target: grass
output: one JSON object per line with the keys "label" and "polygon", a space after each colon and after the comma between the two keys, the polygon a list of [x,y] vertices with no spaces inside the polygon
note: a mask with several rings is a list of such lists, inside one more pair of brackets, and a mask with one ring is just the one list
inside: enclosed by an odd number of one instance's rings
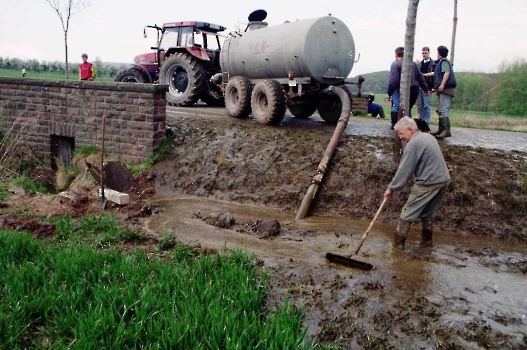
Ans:
{"label": "grass", "polygon": [[30,180],[26,177],[25,176],[21,176],[11,181],[10,184],[23,188],[29,192],[34,194],[35,193],[40,193],[42,194],[47,192],[47,188],[44,186],[38,184]]}
{"label": "grass", "polygon": [[[41,79],[62,80],[66,80],[66,75],[64,74],[52,73],[48,72],[38,73],[26,70],[26,78],[35,79]],[[22,74],[20,70],[8,69],[0,69],[0,77],[9,77],[22,78]],[[105,82],[113,82],[115,78],[105,75],[99,76],[94,81]],[[79,80],[78,74],[69,74],[69,80]]]}
{"label": "grass", "polygon": [[251,262],[253,258],[236,250],[225,255],[206,256],[178,244],[168,260],[136,250],[128,254],[112,245],[100,245],[101,236],[116,237],[121,240],[132,237],[119,227],[114,217],[91,217],[75,220],[68,216],[56,220],[56,237],[40,241],[25,233],[0,230],[0,348],[118,348],[239,349],[284,349],[315,348],[316,344],[307,344],[301,320],[302,313],[287,302],[271,314],[264,310],[266,276]]}
{"label": "grass", "polygon": [[150,169],[155,163],[159,162],[168,158],[171,152],[172,148],[172,137],[165,137],[161,142],[159,146],[154,150],[154,154],[149,158],[147,162],[140,164],[127,164],[134,177],[135,177],[142,171],[146,171]]}
{"label": "grass", "polygon": [[84,155],[86,156],[94,154],[99,154],[100,152],[97,147],[93,146],[86,146],[75,150],[73,154],[73,157],[77,155]]}

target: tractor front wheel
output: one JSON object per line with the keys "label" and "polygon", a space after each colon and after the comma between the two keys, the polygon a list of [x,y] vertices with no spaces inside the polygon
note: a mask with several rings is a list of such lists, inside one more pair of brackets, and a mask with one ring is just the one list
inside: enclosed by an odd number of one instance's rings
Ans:
{"label": "tractor front wheel", "polygon": [[137,70],[132,68],[127,68],[129,69],[123,69],[118,72],[114,80],[116,82],[137,83],[145,83],[145,78],[143,74]]}
{"label": "tractor front wheel", "polygon": [[187,54],[181,53],[176,53],[165,60],[162,65],[159,75],[159,80],[160,84],[169,85],[169,91],[166,97],[167,102],[179,106],[190,106],[194,105],[202,94],[207,88],[206,78],[203,70],[202,63],[195,58]]}

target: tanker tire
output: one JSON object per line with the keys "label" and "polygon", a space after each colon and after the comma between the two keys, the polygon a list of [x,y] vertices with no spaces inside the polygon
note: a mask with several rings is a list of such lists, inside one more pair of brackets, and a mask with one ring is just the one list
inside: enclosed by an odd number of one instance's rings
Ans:
{"label": "tanker tire", "polygon": [[127,69],[123,69],[118,72],[114,80],[115,82],[136,83],[145,83],[146,81],[143,74],[137,70],[135,69],[129,68]]}
{"label": "tanker tire", "polygon": [[252,84],[248,78],[240,76],[236,76],[229,79],[225,89],[225,106],[229,115],[235,118],[247,118],[251,113],[251,103]]}
{"label": "tanker tire", "polygon": [[315,112],[317,108],[316,105],[309,103],[304,103],[302,104],[292,105],[288,106],[289,110],[294,117],[297,118],[302,119],[306,119],[312,116]]}
{"label": "tanker tire", "polygon": [[[318,107],[318,111],[321,117],[325,122],[335,124],[333,123],[337,123],[340,118],[342,110],[342,103],[339,98],[337,94],[332,94],[327,97],[324,97],[321,101]],[[349,97],[351,103],[352,97],[350,91],[347,89],[343,89]]]}
{"label": "tanker tire", "polygon": [[169,91],[166,95],[167,102],[173,105],[182,106],[190,106],[194,105],[207,88],[207,84],[200,61],[190,55],[183,53],[176,53],[165,60],[161,68],[159,75],[159,80],[160,84],[169,86]]}
{"label": "tanker tire", "polygon": [[283,88],[279,82],[274,80],[261,80],[254,86],[251,98],[251,102],[252,114],[256,121],[262,124],[269,125],[275,125],[280,123],[285,116],[286,108],[286,96]]}

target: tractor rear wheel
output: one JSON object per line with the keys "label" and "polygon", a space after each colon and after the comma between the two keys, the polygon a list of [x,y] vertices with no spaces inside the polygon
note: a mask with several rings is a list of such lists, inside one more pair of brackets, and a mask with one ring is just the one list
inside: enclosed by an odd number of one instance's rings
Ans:
{"label": "tractor rear wheel", "polygon": [[254,87],[252,92],[251,101],[252,114],[258,123],[269,125],[275,125],[281,122],[286,113],[286,96],[283,88],[279,82],[274,80],[267,80],[267,79],[258,82]]}
{"label": "tractor rear wheel", "polygon": [[116,82],[137,83],[144,83],[146,82],[145,78],[143,74],[137,70],[132,68],[127,68],[129,69],[123,69],[118,72],[114,80]]}
{"label": "tractor rear wheel", "polygon": [[225,89],[225,106],[229,115],[235,118],[247,118],[251,113],[251,102],[252,84],[248,78],[240,76],[236,76],[229,79]]}
{"label": "tractor rear wheel", "polygon": [[306,103],[291,105],[288,106],[289,110],[294,117],[297,118],[302,119],[306,119],[312,116],[315,112],[317,108],[315,104],[310,103],[306,102]]}
{"label": "tractor rear wheel", "polygon": [[167,102],[179,106],[193,106],[207,88],[207,84],[201,62],[195,58],[187,54],[181,53],[176,53],[165,60],[161,68],[159,75],[159,80],[160,84],[169,85],[169,91],[166,97]]}

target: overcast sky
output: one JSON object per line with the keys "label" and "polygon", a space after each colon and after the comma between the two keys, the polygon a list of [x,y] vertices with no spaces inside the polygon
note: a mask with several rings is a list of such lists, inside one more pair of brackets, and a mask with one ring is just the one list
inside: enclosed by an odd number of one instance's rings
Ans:
{"label": "overcast sky", "polygon": [[[87,52],[92,62],[97,57],[106,62],[131,62],[137,54],[148,52],[155,39],[154,31],[146,40],[142,35],[144,25],[161,24],[174,21],[191,20],[204,21],[227,26],[227,33],[239,27],[243,28],[251,11],[262,8],[268,12],[266,21],[271,25],[276,25],[288,20],[305,19],[331,14],[346,23],[352,33],[360,60],[355,64],[350,76],[389,69],[395,47],[404,45],[405,23],[408,5],[408,0],[329,0],[319,1],[273,0],[259,1],[237,0],[226,1],[142,0],[91,0],[91,6],[71,18],[69,33],[69,62],[80,62],[82,53]],[[457,71],[498,72],[501,63],[527,57],[527,43],[524,37],[527,32],[527,0],[458,0],[458,20],[455,53],[455,67]],[[58,16],[45,0],[0,0],[0,56],[43,61],[64,60],[64,44],[62,27]],[[418,10],[414,58],[421,57],[421,46],[430,46],[435,59],[437,46],[444,45],[450,49],[452,35],[454,0],[421,0]]]}

